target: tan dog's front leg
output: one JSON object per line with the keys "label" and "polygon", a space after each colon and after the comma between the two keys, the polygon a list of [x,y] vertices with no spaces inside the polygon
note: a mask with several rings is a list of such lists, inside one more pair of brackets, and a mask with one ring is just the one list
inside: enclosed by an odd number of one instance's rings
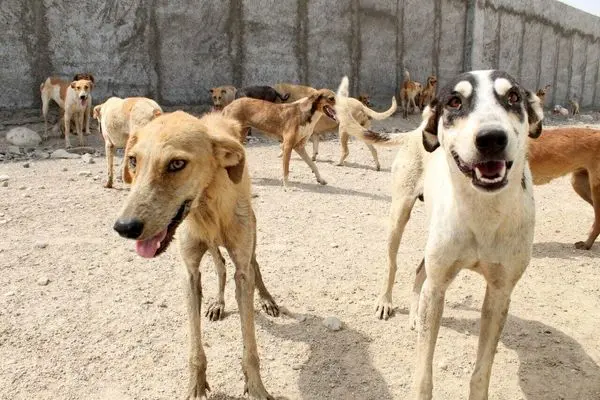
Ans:
{"label": "tan dog's front leg", "polygon": [[104,186],[106,188],[113,188],[113,180],[114,168],[113,164],[114,154],[114,146],[105,136],[105,154],[107,166],[107,181]]}
{"label": "tan dog's front leg", "polygon": [[347,132],[343,126],[340,123],[339,132],[341,151],[341,155],[339,160],[337,164],[335,165],[339,166],[343,166],[345,162],[345,160],[349,154],[349,150],[348,146],[349,136]]}
{"label": "tan dog's front leg", "polygon": [[[259,359],[255,335],[254,306],[255,271],[251,264],[252,252],[254,245],[255,235],[249,232],[233,247],[228,247],[229,254],[236,268],[235,276],[236,290],[236,298],[238,305],[240,315],[243,341],[243,348],[242,367],[245,378],[245,392],[249,393],[251,398],[261,400],[275,400],[265,389],[260,375],[259,364]],[[248,228],[254,230],[254,226]]]}
{"label": "tan dog's front leg", "polygon": [[306,151],[305,146],[305,141],[297,145],[294,149],[300,156],[308,165],[311,169],[315,175],[317,182],[322,185],[326,185],[328,183],[323,179],[321,178],[320,174],[316,165],[312,160]]}
{"label": "tan dog's front leg", "polygon": [[79,145],[83,147],[85,144],[83,133],[83,127],[84,121],[85,111],[76,114],[75,116],[76,128],[78,136],[79,141]]}
{"label": "tan dog's front leg", "polygon": [[312,160],[315,161],[316,161],[318,155],[319,149],[319,142],[320,140],[318,135],[314,133],[311,135],[311,139],[313,147],[313,151]]}
{"label": "tan dog's front leg", "polygon": [[292,148],[292,147],[291,143],[287,142],[284,139],[283,146],[282,164],[283,170],[283,184],[284,188],[288,187],[289,165],[291,156]]}
{"label": "tan dog's front leg", "polygon": [[[469,400],[487,400],[491,371],[499,339],[507,317],[512,289],[506,282],[495,282],[487,285],[483,306],[482,306],[477,360],[470,384],[470,389]],[[499,270],[504,269],[500,265]]]}
{"label": "tan dog's front leg", "polygon": [[186,400],[206,400],[206,391],[210,389],[206,379],[206,371],[207,363],[205,354],[202,343],[201,328],[201,299],[202,295],[201,282],[201,276],[199,268],[201,260],[207,249],[207,245],[193,239],[182,229],[182,233],[180,237],[180,251],[187,270],[187,305],[189,322],[190,334],[189,373],[189,382]]}
{"label": "tan dog's front leg", "polygon": [[70,138],[70,123],[71,119],[73,116],[65,110],[63,122],[64,122],[65,141],[65,145],[66,149],[71,147]]}
{"label": "tan dog's front leg", "polygon": [[209,303],[207,310],[205,314],[208,319],[212,321],[217,321],[224,317],[225,302],[224,297],[224,292],[226,281],[226,268],[225,261],[218,248],[219,247],[210,247],[209,251],[212,257],[218,282],[218,292],[216,300]]}

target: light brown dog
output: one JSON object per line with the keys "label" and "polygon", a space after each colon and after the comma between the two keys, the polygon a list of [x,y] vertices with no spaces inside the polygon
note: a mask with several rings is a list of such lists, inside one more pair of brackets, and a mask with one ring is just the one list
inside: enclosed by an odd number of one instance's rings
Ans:
{"label": "light brown dog", "polygon": [[288,187],[289,165],[292,149],[309,165],[315,175],[318,183],[325,185],[326,181],[321,178],[317,166],[308,155],[305,149],[305,144],[307,140],[313,133],[314,128],[319,118],[324,115],[335,120],[335,94],[327,89],[321,89],[306,97],[292,103],[278,104],[245,97],[236,100],[223,109],[223,114],[239,121],[244,128],[255,128],[276,139],[283,142],[283,186]]}
{"label": "light brown dog", "polygon": [[545,106],[545,97],[547,93],[552,86],[551,85],[547,85],[543,88],[540,88],[536,93],[536,95],[540,98],[542,106]]}
{"label": "light brown dog", "polygon": [[417,98],[421,95],[422,91],[422,85],[418,82],[410,79],[410,75],[408,69],[404,73],[404,80],[401,87],[400,93],[400,97],[403,110],[403,117],[407,119],[409,107],[411,108],[411,113],[418,112],[417,102]]}
{"label": "light brown dog", "polygon": [[437,89],[437,77],[433,75],[427,78],[426,86],[422,91],[421,95],[419,97],[419,108],[422,110],[435,98]]}
{"label": "light brown dog", "polygon": [[221,110],[235,99],[237,89],[234,86],[228,85],[224,86],[221,86],[209,89],[214,108],[214,110]]}
{"label": "light brown dog", "polygon": [[588,128],[570,127],[545,129],[543,133],[537,140],[529,142],[529,162],[534,184],[539,185],[548,183],[552,180],[571,173],[571,183],[576,193],[594,208],[594,222],[587,239],[574,243],[577,249],[590,250],[600,232],[600,130]]}
{"label": "light brown dog", "polygon": [[115,230],[123,237],[136,240],[136,252],[143,257],[154,257],[166,251],[177,229],[180,252],[188,274],[187,284],[190,331],[189,385],[186,399],[195,400],[206,399],[206,391],[209,387],[206,378],[206,357],[203,349],[201,333],[201,280],[199,267],[204,254],[209,248],[213,254],[219,245],[226,248],[235,266],[236,297],[241,321],[243,344],[242,368],[245,380],[245,389],[253,399],[274,400],[264,387],[260,374],[255,332],[253,295],[256,286],[262,302],[268,302],[271,310],[278,312],[278,308],[264,285],[255,255],[256,239],[256,221],[251,202],[251,185],[246,163],[245,151],[238,139],[241,127],[237,122],[216,113],[208,114],[199,119],[181,111],[160,116],[129,136],[125,156],[128,162],[124,172],[124,181],[132,183],[131,191],[114,226]]}
{"label": "light brown dog", "polygon": [[145,125],[157,116],[162,114],[162,108],[153,100],[142,97],[133,97],[124,99],[116,97],[111,97],[102,104],[95,106],[93,110],[93,117],[98,121],[103,138],[105,142],[105,154],[107,165],[107,180],[104,187],[111,188],[113,184],[113,161],[115,148],[124,148],[131,133]]}
{"label": "light brown dog", "polygon": [[572,97],[569,101],[569,103],[571,115],[580,115],[580,108],[578,100],[574,97]]}

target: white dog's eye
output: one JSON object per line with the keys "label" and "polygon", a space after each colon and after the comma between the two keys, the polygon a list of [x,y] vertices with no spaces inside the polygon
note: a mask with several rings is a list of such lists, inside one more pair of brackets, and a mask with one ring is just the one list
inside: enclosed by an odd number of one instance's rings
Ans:
{"label": "white dog's eye", "polygon": [[136,158],[134,156],[130,156],[128,159],[129,168],[133,169],[131,170],[135,169],[136,165]]}
{"label": "white dog's eye", "polygon": [[462,101],[461,100],[458,96],[454,96],[448,101],[447,106],[453,109],[458,110],[460,109],[462,105]]}
{"label": "white dog's eye", "polygon": [[180,160],[176,159],[171,161],[168,166],[168,171],[171,172],[175,172],[183,169],[186,165],[186,161],[184,160]]}
{"label": "white dog's eye", "polygon": [[518,93],[515,91],[513,91],[508,94],[507,99],[510,105],[520,102],[520,97]]}

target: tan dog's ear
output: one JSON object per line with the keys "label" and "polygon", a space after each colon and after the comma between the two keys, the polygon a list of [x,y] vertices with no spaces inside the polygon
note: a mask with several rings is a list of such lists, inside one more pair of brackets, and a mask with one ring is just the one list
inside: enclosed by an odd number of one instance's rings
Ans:
{"label": "tan dog's ear", "polygon": [[437,98],[432,100],[430,104],[426,106],[422,114],[423,120],[427,120],[427,123],[423,131],[423,143],[425,150],[429,152],[432,152],[440,146],[437,134],[438,128],[438,122],[441,115],[441,102],[440,104]]}
{"label": "tan dog's ear", "polygon": [[132,175],[129,169],[129,152],[131,148],[137,141],[137,137],[135,134],[131,134],[127,142],[124,154],[123,167],[123,176],[122,176],[124,183],[131,184],[133,179]]}
{"label": "tan dog's ear", "polygon": [[222,89],[221,92],[222,95],[224,95],[228,92],[224,89]]}
{"label": "tan dog's ear", "polygon": [[159,109],[155,109],[153,112],[153,118],[155,118],[163,114],[163,112]]}
{"label": "tan dog's ear", "polygon": [[525,91],[526,95],[525,99],[529,125],[529,137],[536,138],[540,136],[542,132],[542,121],[544,116],[543,107],[540,98],[534,93],[529,91]]}
{"label": "tan dog's ear", "polygon": [[76,85],[76,83],[74,80],[72,83],[71,81],[70,87],[73,89],[75,89]]}
{"label": "tan dog's ear", "polygon": [[245,165],[245,152],[243,146],[232,138],[226,137],[215,137],[213,140],[214,150],[214,154],[220,165],[226,169],[231,181],[236,184],[240,182],[243,176]]}
{"label": "tan dog's ear", "polygon": [[215,89],[213,88],[212,88],[208,90],[212,95]]}
{"label": "tan dog's ear", "polygon": [[102,105],[98,105],[93,108],[93,113],[92,115],[94,119],[98,119],[101,118],[101,109]]}
{"label": "tan dog's ear", "polygon": [[93,80],[88,81],[90,82],[90,90],[92,90],[94,88],[95,84]]}

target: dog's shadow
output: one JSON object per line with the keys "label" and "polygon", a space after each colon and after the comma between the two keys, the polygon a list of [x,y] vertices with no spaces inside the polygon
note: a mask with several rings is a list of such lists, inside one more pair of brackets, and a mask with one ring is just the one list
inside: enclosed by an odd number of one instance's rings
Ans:
{"label": "dog's shadow", "polygon": [[[352,190],[348,189],[344,189],[329,185],[321,185],[316,182],[314,183],[306,183],[293,181],[289,181],[289,188],[318,193],[331,194],[341,194],[345,195],[363,197],[375,200],[380,200],[390,202],[391,198],[390,196],[380,195]],[[274,186],[283,188],[282,182],[280,179],[266,178],[253,178],[253,184],[260,186]]]}
{"label": "dog's shadow", "polygon": [[[527,400],[546,400],[551,399],[574,400],[585,400],[600,399],[600,368],[578,343],[572,338],[558,330],[535,320],[528,320],[509,315],[500,340],[504,346],[516,352],[519,358],[519,384]],[[474,335],[479,334],[479,318],[469,319],[443,318],[442,325],[459,332],[468,332]]]}
{"label": "dog's shadow", "polygon": [[308,359],[301,367],[298,385],[303,399],[334,399],[367,398],[383,400],[389,400],[393,398],[383,377],[371,363],[368,348],[370,340],[366,335],[351,329],[346,326],[341,330],[336,332],[329,331],[322,323],[322,317],[313,315],[305,315],[305,321],[280,324],[258,313],[256,321],[260,327],[275,336],[294,341],[306,343],[309,347]]}
{"label": "dog's shadow", "polygon": [[592,258],[596,258],[600,257],[600,253],[594,250],[593,246],[591,250],[584,250],[576,249],[573,243],[547,242],[537,242],[533,244],[532,258],[557,258],[571,260],[581,257]]}
{"label": "dog's shadow", "polygon": [[363,164],[359,164],[354,162],[345,161],[343,166],[338,166],[337,161],[330,159],[318,159],[315,163],[325,163],[333,165],[340,168],[349,168],[373,171],[378,172],[391,172],[391,167],[382,168],[378,171],[376,171],[375,167],[372,165]]}

